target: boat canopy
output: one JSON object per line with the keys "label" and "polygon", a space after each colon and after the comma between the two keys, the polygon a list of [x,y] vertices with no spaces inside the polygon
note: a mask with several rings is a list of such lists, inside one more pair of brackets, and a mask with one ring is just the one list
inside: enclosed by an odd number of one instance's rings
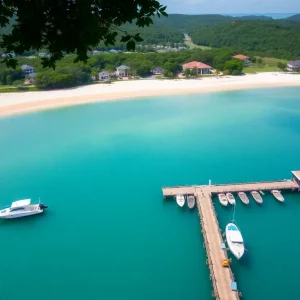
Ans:
{"label": "boat canopy", "polygon": [[229,224],[227,228],[230,240],[235,243],[243,243],[243,239],[241,234],[237,227],[233,224]]}
{"label": "boat canopy", "polygon": [[11,208],[14,208],[26,206],[30,204],[31,203],[31,199],[22,199],[24,200],[20,200],[13,202],[12,203]]}

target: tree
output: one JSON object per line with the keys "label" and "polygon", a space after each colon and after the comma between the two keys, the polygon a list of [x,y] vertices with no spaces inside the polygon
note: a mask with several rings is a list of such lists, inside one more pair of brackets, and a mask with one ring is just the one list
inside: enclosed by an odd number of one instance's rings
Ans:
{"label": "tree", "polygon": [[237,75],[242,73],[243,67],[243,61],[239,59],[233,59],[231,60],[226,62],[224,68],[229,74],[233,75]]}
{"label": "tree", "polygon": [[190,73],[190,69],[185,69],[183,73],[186,78],[188,78],[189,77],[191,72]]}
{"label": "tree", "polygon": [[[94,0],[66,0],[54,1],[18,0],[0,1],[0,27],[6,27],[13,19],[13,24],[11,33],[5,34],[1,34],[2,40],[0,45],[6,53],[12,53],[21,54],[25,51],[44,49],[51,54],[50,58],[46,57],[42,58],[42,63],[44,67],[50,67],[55,68],[55,62],[63,57],[63,53],[71,53],[75,52],[77,56],[74,62],[83,61],[87,61],[88,58],[87,53],[101,41],[105,42],[105,45],[114,44],[117,36],[120,31],[119,26],[128,22],[135,22],[136,26],[141,27],[148,26],[153,23],[152,16],[159,15],[167,16],[166,7],[161,5],[157,0],[112,0],[108,1]],[[139,34],[131,35],[124,31],[120,42],[127,42],[127,49],[132,51],[135,47],[135,42],[143,41]],[[4,59],[7,65],[15,67],[18,62],[10,57]]]}
{"label": "tree", "polygon": [[195,69],[195,68],[190,71],[190,76],[193,77],[197,77],[198,76],[197,69]]}
{"label": "tree", "polygon": [[262,58],[259,58],[256,60],[259,67],[261,67],[263,63],[263,62]]}
{"label": "tree", "polygon": [[[168,77],[172,77],[176,75],[177,72],[182,70],[182,66],[176,63],[172,63],[168,61],[169,62],[167,62],[163,65],[164,73],[164,75]],[[170,74],[168,75],[173,74],[170,76],[165,75],[166,74]]]}
{"label": "tree", "polygon": [[287,64],[282,62],[278,62],[277,66],[280,70],[284,71],[287,67]]}

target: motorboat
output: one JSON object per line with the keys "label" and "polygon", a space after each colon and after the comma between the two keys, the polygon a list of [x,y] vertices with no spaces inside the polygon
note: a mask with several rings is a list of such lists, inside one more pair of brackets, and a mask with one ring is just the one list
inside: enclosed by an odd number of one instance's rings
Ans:
{"label": "motorboat", "polygon": [[252,191],[250,192],[252,196],[257,203],[262,204],[263,202],[263,200],[260,194],[258,194],[260,193],[256,191]]}
{"label": "motorboat", "polygon": [[249,199],[245,192],[238,192],[238,195],[242,202],[247,205],[249,204]]}
{"label": "motorboat", "polygon": [[232,193],[226,193],[226,197],[228,201],[231,205],[234,205],[235,203],[235,199]]}
{"label": "motorboat", "polygon": [[185,203],[185,199],[183,195],[177,195],[176,197],[176,201],[179,206],[182,207],[183,207]]}
{"label": "motorboat", "polygon": [[195,204],[195,197],[192,195],[191,195],[187,197],[187,202],[188,206],[190,209],[194,208]]}
{"label": "motorboat", "polygon": [[11,206],[7,208],[0,210],[0,218],[4,219],[17,218],[33,215],[37,214],[42,213],[47,206],[39,202],[39,203],[35,204],[31,204],[31,199],[22,199],[24,200],[20,200],[12,202]]}
{"label": "motorboat", "polygon": [[242,237],[241,233],[236,224],[232,223],[228,223],[226,227],[226,231],[225,232],[226,236],[226,240],[229,248],[232,254],[238,259],[240,259],[243,255],[245,250],[244,245],[243,237]]}
{"label": "motorboat", "polygon": [[271,192],[276,199],[281,202],[284,202],[284,198],[279,190],[271,190]]}
{"label": "motorboat", "polygon": [[225,194],[223,193],[219,194],[218,193],[218,197],[220,202],[223,206],[227,206],[228,204],[228,200]]}

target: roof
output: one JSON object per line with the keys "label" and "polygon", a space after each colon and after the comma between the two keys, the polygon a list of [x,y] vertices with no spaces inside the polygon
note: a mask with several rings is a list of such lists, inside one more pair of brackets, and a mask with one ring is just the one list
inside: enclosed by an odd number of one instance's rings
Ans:
{"label": "roof", "polygon": [[292,171],[292,173],[299,181],[300,179],[300,171]]}
{"label": "roof", "polygon": [[234,55],[233,58],[244,60],[249,58],[250,57],[240,54],[236,54],[238,55]]}
{"label": "roof", "polygon": [[21,67],[22,71],[23,70],[33,69],[33,67],[29,65],[25,64],[24,63]]}
{"label": "roof", "polygon": [[100,76],[107,75],[111,75],[109,73],[104,71],[105,72],[99,72],[98,75]]}
{"label": "roof", "polygon": [[151,71],[163,71],[163,68],[161,67],[156,67]]}
{"label": "roof", "polygon": [[297,61],[290,61],[286,64],[294,66],[295,67],[299,67],[300,69],[300,60],[295,60]]}
{"label": "roof", "polygon": [[22,199],[24,200],[20,200],[13,202],[12,203],[11,208],[13,208],[25,206],[30,204],[31,200],[32,199]]}
{"label": "roof", "polygon": [[120,66],[115,69],[119,70],[123,70],[130,69],[130,67],[123,65]]}
{"label": "roof", "polygon": [[211,69],[212,67],[208,65],[201,62],[193,61],[188,63],[187,63],[183,65],[184,68],[191,69]]}

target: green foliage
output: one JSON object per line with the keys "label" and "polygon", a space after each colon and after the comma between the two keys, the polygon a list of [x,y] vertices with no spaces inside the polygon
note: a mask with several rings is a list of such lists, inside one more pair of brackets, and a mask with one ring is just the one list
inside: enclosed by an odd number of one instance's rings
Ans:
{"label": "green foliage", "polygon": [[233,47],[239,52],[247,51],[251,55],[266,56],[289,59],[295,59],[300,56],[300,22],[291,22],[278,20],[266,21],[236,21],[208,27],[199,27],[191,33],[191,37],[194,43],[201,45],[205,45],[213,47]]}
{"label": "green foliage", "polygon": [[190,69],[185,69],[183,72],[184,76],[188,78],[188,76],[189,78],[191,74]]}
{"label": "green foliage", "polygon": [[[141,27],[148,26],[153,23],[152,18],[154,15],[161,16],[167,16],[165,7],[155,0],[119,0],[103,1],[85,0],[71,1],[67,0],[55,1],[39,1],[38,3],[34,0],[9,0],[11,1],[0,2],[0,9],[1,15],[0,22],[0,26],[3,27],[10,24],[11,18],[15,17],[12,26],[12,30],[7,34],[1,34],[2,41],[0,46],[8,53],[14,52],[18,54],[35,49],[46,49],[51,55],[50,59],[46,57],[42,58],[42,63],[44,67],[55,67],[55,62],[63,57],[63,53],[76,53],[75,62],[88,60],[87,52],[90,48],[98,45],[100,41],[104,41],[105,45],[114,44],[119,31],[118,27],[128,22],[130,23],[134,21],[136,26]],[[141,38],[138,33],[133,35],[124,32],[123,38],[127,43],[127,48],[131,50],[135,48],[135,42],[141,42]],[[5,61],[8,66],[14,66],[15,60],[6,57]]]}
{"label": "green foliage", "polygon": [[0,84],[5,85],[10,85],[16,80],[18,80],[22,78],[23,76],[22,71],[20,70],[2,69],[2,71],[0,68]]}
{"label": "green foliage", "polygon": [[15,86],[23,86],[24,84],[24,79],[21,79],[13,81],[12,85]]}
{"label": "green foliage", "polygon": [[226,72],[227,70],[229,74],[234,75],[238,75],[242,73],[243,67],[243,61],[238,59],[232,59],[232,60],[225,62],[224,68]]}
{"label": "green foliage", "polygon": [[277,67],[281,70],[283,71],[284,70],[287,68],[287,64],[282,62],[278,62]]}

